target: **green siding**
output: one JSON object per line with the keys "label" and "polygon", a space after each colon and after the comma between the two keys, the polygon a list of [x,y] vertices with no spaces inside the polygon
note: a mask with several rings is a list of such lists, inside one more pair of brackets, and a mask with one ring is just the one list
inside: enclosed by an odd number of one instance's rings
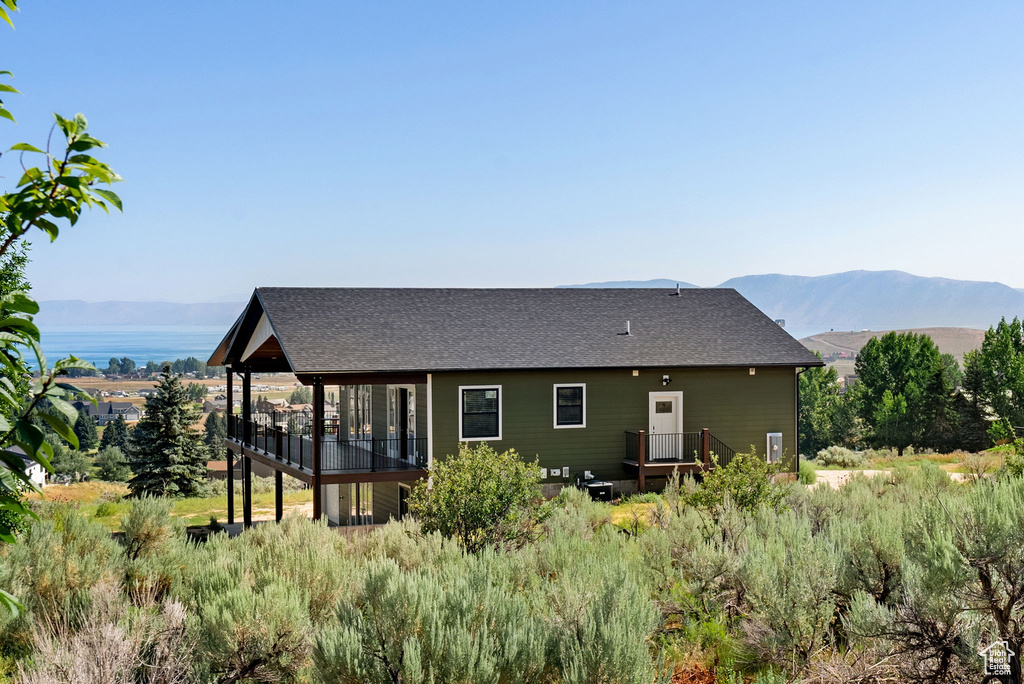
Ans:
{"label": "green siding", "polygon": [[390,437],[387,427],[387,385],[373,385],[371,389],[371,425],[372,437],[376,439],[386,439]]}
{"label": "green siding", "polygon": [[381,483],[375,483],[373,487],[373,508],[374,524],[382,524],[387,522],[392,519],[398,520],[399,516],[399,484],[396,482],[385,482]]}
{"label": "green siding", "polygon": [[[795,368],[759,368],[752,377],[746,368],[641,370],[636,378],[629,369],[565,371],[519,371],[459,373],[433,373],[433,451],[435,458],[456,452],[458,439],[459,385],[502,385],[502,440],[488,443],[499,451],[514,448],[526,458],[539,457],[542,468],[569,467],[573,475],[589,469],[597,477],[611,480],[630,479],[621,462],[625,456],[625,431],[648,430],[649,392],[683,391],[683,431],[694,432],[707,426],[715,437],[739,452],[747,452],[752,444],[761,455],[765,452],[767,432],[782,432],[783,447],[791,466],[795,461]],[[553,384],[586,383],[586,428],[557,429],[553,427]],[[662,375],[670,375],[672,384],[662,386]]]}

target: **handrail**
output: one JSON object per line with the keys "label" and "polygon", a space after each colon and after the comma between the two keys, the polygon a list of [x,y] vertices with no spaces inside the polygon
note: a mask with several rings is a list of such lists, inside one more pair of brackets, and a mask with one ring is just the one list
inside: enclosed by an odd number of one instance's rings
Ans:
{"label": "handrail", "polygon": [[664,463],[701,464],[706,467],[713,467],[706,457],[710,454],[714,454],[719,467],[727,465],[733,458],[736,452],[705,429],[697,432],[669,433],[648,433],[642,430],[634,431],[624,431],[625,442],[625,460],[639,465]]}
{"label": "handrail", "polygon": [[[425,437],[407,437],[342,440],[338,432],[338,424],[325,423],[321,445],[321,467],[323,471],[366,470],[373,472],[380,470],[402,470],[425,469],[427,465],[427,441]],[[246,434],[241,428],[248,427],[249,443],[239,436],[231,438],[243,445],[303,470],[311,469],[313,438],[303,421],[295,420],[295,413],[275,412],[254,413],[250,422],[239,416],[229,416],[235,435]]]}

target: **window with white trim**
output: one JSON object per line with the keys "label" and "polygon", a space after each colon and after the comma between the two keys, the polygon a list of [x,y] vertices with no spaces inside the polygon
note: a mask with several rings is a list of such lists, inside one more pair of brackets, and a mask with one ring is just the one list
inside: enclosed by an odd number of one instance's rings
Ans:
{"label": "window with white trim", "polygon": [[459,412],[459,441],[501,440],[501,385],[492,386],[459,386],[460,403]]}
{"label": "window with white trim", "polygon": [[585,383],[554,384],[554,428],[582,428],[586,426],[586,387]]}

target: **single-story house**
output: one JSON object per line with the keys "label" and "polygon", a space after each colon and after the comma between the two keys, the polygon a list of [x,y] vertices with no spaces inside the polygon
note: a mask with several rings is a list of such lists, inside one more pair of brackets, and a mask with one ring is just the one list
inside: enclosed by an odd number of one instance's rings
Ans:
{"label": "single-story house", "polygon": [[78,409],[83,410],[99,425],[104,425],[108,422],[116,420],[118,416],[124,416],[125,420],[131,422],[140,420],[142,416],[142,409],[128,401],[114,402],[99,402],[95,404],[84,401],[77,401],[72,404]]}
{"label": "single-story house", "polygon": [[[24,471],[33,485],[40,489],[45,485],[46,481],[47,472],[41,464],[27,456],[21,447],[15,446],[11,446],[7,450],[20,456],[24,464]],[[6,467],[5,464],[0,467]]]}
{"label": "single-story house", "polygon": [[[221,396],[214,399],[205,401],[203,405],[203,413],[219,412],[227,411],[227,399],[228,398]],[[233,407],[238,408],[240,405],[240,400],[233,400]]]}
{"label": "single-story house", "polygon": [[[579,480],[611,481],[617,493],[629,493],[673,471],[701,473],[751,449],[795,472],[797,441],[797,383],[800,370],[824,364],[785,331],[733,289],[488,289],[258,288],[207,363],[227,368],[229,394],[234,373],[242,376],[242,416],[230,417],[227,447],[248,471],[255,460],[312,485],[314,516],[339,524],[380,523],[403,514],[412,482],[425,476],[432,461],[456,453],[460,442],[489,444],[499,451],[514,448],[525,458],[539,458],[546,494]],[[252,375],[263,372],[291,372],[314,391],[309,419],[267,420],[252,412]],[[325,401],[332,393],[338,398],[336,410]],[[251,505],[242,502],[247,523]]]}

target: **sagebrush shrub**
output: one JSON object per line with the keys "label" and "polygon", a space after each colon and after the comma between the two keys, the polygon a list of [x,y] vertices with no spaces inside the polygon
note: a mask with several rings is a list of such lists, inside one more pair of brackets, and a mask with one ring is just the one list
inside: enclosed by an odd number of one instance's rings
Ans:
{"label": "sagebrush shrub", "polygon": [[834,445],[821,450],[817,453],[816,464],[823,466],[835,466],[843,468],[856,468],[864,465],[865,461],[864,453],[851,450],[844,447]]}

